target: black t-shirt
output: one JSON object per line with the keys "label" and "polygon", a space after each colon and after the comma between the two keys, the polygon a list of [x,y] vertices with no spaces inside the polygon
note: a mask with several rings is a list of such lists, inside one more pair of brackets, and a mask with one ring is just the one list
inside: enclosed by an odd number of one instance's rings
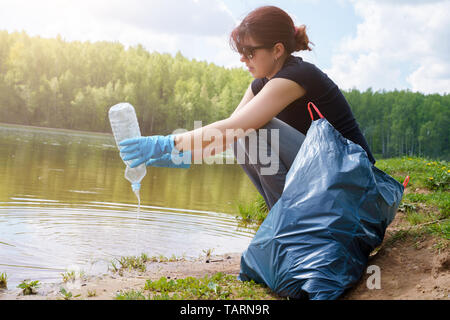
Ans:
{"label": "black t-shirt", "polygon": [[[360,145],[367,153],[370,161],[375,165],[375,160],[372,154],[365,138],[360,130],[348,103],[344,96],[335,83],[324,73],[314,65],[305,61],[300,57],[290,55],[286,60],[282,68],[276,74],[273,78],[284,78],[294,81],[306,90],[306,94],[283,109],[276,117],[306,135],[311,123],[311,118],[307,106],[309,102],[313,102],[330,124],[346,138],[355,143]],[[269,80],[266,78],[262,78],[253,80],[251,87],[254,95],[256,96]]]}

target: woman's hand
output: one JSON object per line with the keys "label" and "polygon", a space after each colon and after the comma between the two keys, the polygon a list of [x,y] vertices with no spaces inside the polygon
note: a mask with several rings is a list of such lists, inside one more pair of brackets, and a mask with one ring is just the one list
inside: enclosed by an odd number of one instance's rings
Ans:
{"label": "woman's hand", "polygon": [[159,158],[155,159],[151,159],[146,162],[147,166],[161,167],[174,168],[180,168],[185,169],[190,168],[192,155],[190,151],[184,151],[186,152],[182,152],[178,155],[170,154],[166,154]]}
{"label": "woman's hand", "polygon": [[123,140],[119,144],[120,147],[125,147],[120,150],[121,156],[124,161],[134,160],[129,167],[134,168],[140,165],[145,162],[147,164],[148,160],[160,158],[168,153],[170,155],[174,149],[174,135],[163,136],[157,135],[156,136],[152,136],[135,138]]}

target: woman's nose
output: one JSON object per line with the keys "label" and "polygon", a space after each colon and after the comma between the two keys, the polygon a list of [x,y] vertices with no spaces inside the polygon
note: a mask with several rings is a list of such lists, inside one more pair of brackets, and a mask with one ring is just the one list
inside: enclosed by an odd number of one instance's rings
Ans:
{"label": "woman's nose", "polygon": [[247,57],[245,55],[241,54],[240,57],[241,55],[240,60],[241,62],[245,62],[248,61]]}

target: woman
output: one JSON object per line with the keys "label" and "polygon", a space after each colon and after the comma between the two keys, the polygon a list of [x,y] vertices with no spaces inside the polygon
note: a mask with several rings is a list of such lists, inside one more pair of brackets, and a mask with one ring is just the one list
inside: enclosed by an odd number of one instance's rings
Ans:
{"label": "woman", "polygon": [[[261,174],[262,163],[246,161],[240,164],[263,197],[269,209],[277,202],[283,190],[286,175],[300,148],[311,122],[307,109],[308,102],[314,102],[328,121],[346,138],[358,144],[366,151],[370,161],[375,162],[367,143],[355,120],[348,103],[336,84],[314,65],[292,55],[294,51],[311,50],[304,26],[296,27],[288,14],[279,8],[272,6],[264,6],[253,11],[231,32],[230,41],[233,48],[240,53],[242,62],[246,65],[255,80],[251,83],[233,114],[228,118],[194,130],[177,135],[153,136],[127,140],[121,143],[124,160],[135,160],[132,166],[136,166],[144,162],[148,165],[187,168],[192,161],[197,162],[207,155],[223,152],[229,144],[226,142],[233,141],[233,150],[236,156],[242,148],[247,156],[250,147],[242,137],[253,129],[279,130],[279,142],[258,135],[258,148],[276,149],[270,146],[277,143],[278,171],[270,176]],[[179,151],[189,159],[182,164],[175,164],[172,153]],[[217,135],[211,135],[211,131],[222,133],[218,140]],[[211,142],[211,136],[216,136]]]}

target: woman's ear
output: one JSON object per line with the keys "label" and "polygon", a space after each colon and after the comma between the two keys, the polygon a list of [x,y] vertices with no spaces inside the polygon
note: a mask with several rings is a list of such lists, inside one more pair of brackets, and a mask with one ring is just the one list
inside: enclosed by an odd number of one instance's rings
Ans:
{"label": "woman's ear", "polygon": [[281,58],[284,54],[285,52],[285,48],[283,44],[284,43],[278,42],[280,43],[276,43],[274,47],[274,55],[275,53],[274,59],[277,60]]}

